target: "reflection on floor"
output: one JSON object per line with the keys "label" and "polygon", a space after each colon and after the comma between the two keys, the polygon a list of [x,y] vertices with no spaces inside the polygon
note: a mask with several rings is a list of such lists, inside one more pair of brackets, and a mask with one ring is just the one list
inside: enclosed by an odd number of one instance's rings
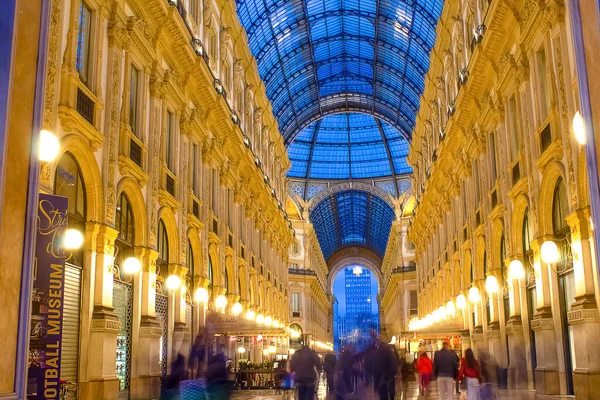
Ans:
{"label": "reflection on floor", "polygon": [[[294,400],[295,396],[293,390],[286,393],[280,392],[273,390],[239,390],[233,392],[230,400]],[[496,393],[496,399],[501,400],[536,400],[551,399],[555,400],[560,399],[573,399],[573,396],[547,396],[537,395],[533,392],[527,391],[516,391],[498,390]],[[404,392],[396,394],[396,400],[427,399],[439,399],[436,383],[432,382],[431,393],[424,396],[419,396],[417,382],[409,382],[408,386]],[[377,395],[370,390],[363,388],[352,395],[346,396],[346,400],[379,400]],[[323,380],[321,381],[319,387],[315,400],[335,400],[335,396],[331,395],[327,395]],[[454,395],[455,400],[462,400],[467,398],[466,392],[462,391],[461,395]]]}

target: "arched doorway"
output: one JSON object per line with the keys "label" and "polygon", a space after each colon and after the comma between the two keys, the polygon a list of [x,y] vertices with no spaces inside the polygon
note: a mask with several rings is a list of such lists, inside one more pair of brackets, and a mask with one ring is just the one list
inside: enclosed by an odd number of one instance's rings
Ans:
{"label": "arched doorway", "polygon": [[156,262],[157,270],[157,277],[155,299],[155,308],[157,320],[161,329],[159,356],[159,363],[162,378],[166,378],[167,374],[168,350],[168,289],[166,286],[166,280],[168,276],[169,256],[169,240],[167,230],[163,219],[159,219],[157,241],[158,258]]}
{"label": "arched doorway", "polygon": [[116,343],[116,373],[120,383],[120,398],[128,398],[130,385],[132,344],[133,310],[133,277],[126,274],[123,268],[124,262],[128,257],[134,256],[135,225],[130,201],[125,193],[121,193],[118,200],[115,216],[115,227],[118,232],[115,242],[115,267],[113,271],[113,307],[121,324]]}
{"label": "arched doorway", "polygon": [[567,394],[571,395],[574,394],[573,380],[573,366],[574,362],[573,343],[573,327],[569,324],[568,315],[575,300],[575,296],[576,292],[571,249],[571,231],[569,226],[566,221],[569,210],[566,187],[563,179],[561,176],[557,181],[554,191],[552,207],[552,226],[554,238],[557,243],[559,250],[559,259],[556,263],[556,271],[558,275],[560,311],[561,314],[563,334],[562,334],[564,350],[566,383],[567,387]]}
{"label": "arched doorway", "polygon": [[336,268],[331,273],[331,291],[335,299],[334,304],[334,348],[338,351],[346,344],[353,346],[357,351],[361,351],[370,345],[374,337],[379,335],[380,329],[378,296],[379,292],[379,283],[377,273],[362,263],[347,264],[342,268]]}
{"label": "arched doorway", "polygon": [[[79,341],[80,326],[81,282],[83,266],[83,257],[85,250],[85,242],[82,247],[72,253],[65,263],[65,272],[63,318],[63,339],[61,353],[61,378],[76,383],[78,382]],[[86,208],[86,199],[85,186],[79,165],[70,153],[66,152],[60,159],[56,168],[54,184],[54,194],[68,198],[68,229],[75,229],[83,233],[85,232],[85,222],[87,217]]]}

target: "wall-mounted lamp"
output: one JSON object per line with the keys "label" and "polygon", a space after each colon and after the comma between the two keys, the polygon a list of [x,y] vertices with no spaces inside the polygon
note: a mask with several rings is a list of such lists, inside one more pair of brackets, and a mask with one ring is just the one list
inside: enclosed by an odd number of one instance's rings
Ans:
{"label": "wall-mounted lamp", "polygon": [[541,257],[544,262],[548,264],[552,264],[558,261],[560,256],[558,248],[555,242],[550,240],[544,242],[541,247]]}
{"label": "wall-mounted lamp", "polygon": [[54,160],[57,156],[59,152],[60,147],[58,138],[51,132],[47,130],[41,130],[39,138],[39,160],[45,162],[50,162]]}
{"label": "wall-mounted lamp", "polygon": [[169,290],[178,290],[181,285],[181,280],[178,276],[173,274],[173,275],[168,276],[166,280],[166,285]]}
{"label": "wall-mounted lamp", "polygon": [[474,304],[478,303],[481,299],[480,293],[478,288],[473,286],[473,287],[470,288],[468,293],[469,301]]}
{"label": "wall-mounted lamp", "polygon": [[199,288],[195,291],[194,296],[194,298],[197,303],[204,303],[204,304],[208,302],[208,291],[204,288]]}

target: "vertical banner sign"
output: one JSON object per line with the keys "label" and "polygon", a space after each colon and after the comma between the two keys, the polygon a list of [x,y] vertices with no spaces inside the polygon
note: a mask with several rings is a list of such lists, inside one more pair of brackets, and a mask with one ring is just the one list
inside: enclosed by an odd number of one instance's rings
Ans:
{"label": "vertical banner sign", "polygon": [[65,233],[67,229],[68,217],[68,198],[44,194],[39,194],[34,272],[29,357],[28,380],[28,399],[33,400],[59,399],[60,393],[60,358],[62,347],[63,308],[65,275],[64,275],[66,252],[64,248]]}

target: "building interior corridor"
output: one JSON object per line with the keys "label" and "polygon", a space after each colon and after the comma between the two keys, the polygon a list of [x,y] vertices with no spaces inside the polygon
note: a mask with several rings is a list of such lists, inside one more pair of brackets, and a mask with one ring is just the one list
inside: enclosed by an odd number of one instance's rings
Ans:
{"label": "building interior corridor", "polygon": [[[210,397],[240,399],[295,398],[299,393],[278,394],[280,386],[304,385],[299,366],[303,356],[321,365],[329,353],[337,357],[336,377],[345,354],[364,354],[383,345],[393,351],[396,378],[411,376],[407,391],[396,390],[395,399],[440,398],[437,381],[425,397],[414,379],[421,355],[434,359],[446,347],[464,364],[468,348],[487,370],[483,380],[503,399],[600,399],[600,237],[594,229],[600,224],[600,80],[600,0],[4,0],[0,10],[0,306],[3,310],[0,399],[142,400],[185,399],[182,387],[212,390],[225,381],[236,390]],[[346,400],[379,398],[368,381]],[[318,399],[336,398],[313,376]],[[360,368],[369,369],[363,356],[355,356]]]}

